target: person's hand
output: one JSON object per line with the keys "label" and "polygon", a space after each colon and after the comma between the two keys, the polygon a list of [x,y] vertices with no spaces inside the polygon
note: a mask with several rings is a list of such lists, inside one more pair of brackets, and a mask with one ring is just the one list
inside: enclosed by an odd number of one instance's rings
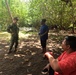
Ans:
{"label": "person's hand", "polygon": [[47,51],[44,55],[48,57],[48,55],[52,55],[48,52]]}
{"label": "person's hand", "polygon": [[49,54],[53,56],[53,52],[49,52]]}
{"label": "person's hand", "polygon": [[[47,59],[47,57],[44,53],[43,58],[46,59]],[[50,52],[45,52],[48,53]]]}
{"label": "person's hand", "polygon": [[45,52],[48,53],[53,56],[53,52]]}
{"label": "person's hand", "polygon": [[49,52],[47,52],[43,55],[48,58],[50,57],[53,57],[51,53]]}
{"label": "person's hand", "polygon": [[[53,52],[45,52],[48,53],[53,56]],[[47,59],[47,57],[44,53],[43,58],[46,59]]]}

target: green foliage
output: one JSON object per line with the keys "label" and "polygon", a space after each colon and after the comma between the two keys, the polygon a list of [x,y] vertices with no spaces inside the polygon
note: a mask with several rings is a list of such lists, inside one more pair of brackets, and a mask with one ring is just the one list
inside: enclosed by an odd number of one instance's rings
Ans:
{"label": "green foliage", "polygon": [[[40,21],[42,18],[46,18],[47,19],[47,23],[49,26],[58,25],[60,27],[69,27],[70,24],[75,20],[76,20],[76,2],[75,0],[71,0],[72,2],[72,6],[70,7],[68,3],[66,6],[66,2],[64,2],[60,0],[30,0],[27,2],[23,0],[7,0],[9,5],[10,11],[11,9],[11,15],[12,13],[13,17],[15,16],[19,17],[19,26],[22,27],[26,26],[30,27],[28,26],[34,27],[38,29],[39,29],[40,25]],[[0,24],[3,30],[6,29],[7,25],[8,25],[12,22],[11,21],[6,5],[5,0],[0,0],[0,11],[1,9],[0,16]]]}

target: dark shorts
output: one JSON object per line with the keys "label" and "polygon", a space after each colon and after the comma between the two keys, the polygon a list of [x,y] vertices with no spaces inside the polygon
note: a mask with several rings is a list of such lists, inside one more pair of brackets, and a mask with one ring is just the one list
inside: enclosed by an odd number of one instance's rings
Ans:
{"label": "dark shorts", "polygon": [[50,65],[49,70],[49,75],[54,75],[54,71],[51,67]]}
{"label": "dark shorts", "polygon": [[42,48],[46,48],[46,40],[41,40],[40,39]]}

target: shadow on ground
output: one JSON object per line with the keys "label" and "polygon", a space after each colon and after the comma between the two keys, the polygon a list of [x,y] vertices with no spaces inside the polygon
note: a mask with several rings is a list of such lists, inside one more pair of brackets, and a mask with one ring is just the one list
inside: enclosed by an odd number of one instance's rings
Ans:
{"label": "shadow on ground", "polygon": [[[41,51],[42,53],[40,44],[39,39],[39,38],[35,35],[36,36],[31,36],[27,39],[20,39],[19,42],[19,47],[17,52],[16,53],[12,52],[11,54],[8,55],[7,53],[9,48],[9,42],[8,42],[5,40],[1,40],[0,43],[0,75],[42,75],[41,72],[41,71],[43,68],[48,62],[48,61],[47,59],[43,59],[43,53],[42,55]],[[61,48],[60,43],[61,45],[61,42],[65,35],[63,36],[57,33],[53,34],[49,34],[49,37],[47,45],[47,51],[52,51],[54,53],[54,57],[57,58],[63,51]],[[13,47],[13,50],[12,51],[15,49]]]}

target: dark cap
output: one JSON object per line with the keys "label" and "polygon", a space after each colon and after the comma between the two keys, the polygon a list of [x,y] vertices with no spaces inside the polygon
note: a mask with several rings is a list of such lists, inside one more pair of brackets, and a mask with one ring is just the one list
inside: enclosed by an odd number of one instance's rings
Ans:
{"label": "dark cap", "polygon": [[19,18],[15,17],[12,19],[18,21],[18,19]]}
{"label": "dark cap", "polygon": [[46,19],[42,19],[42,22],[46,22]]}

